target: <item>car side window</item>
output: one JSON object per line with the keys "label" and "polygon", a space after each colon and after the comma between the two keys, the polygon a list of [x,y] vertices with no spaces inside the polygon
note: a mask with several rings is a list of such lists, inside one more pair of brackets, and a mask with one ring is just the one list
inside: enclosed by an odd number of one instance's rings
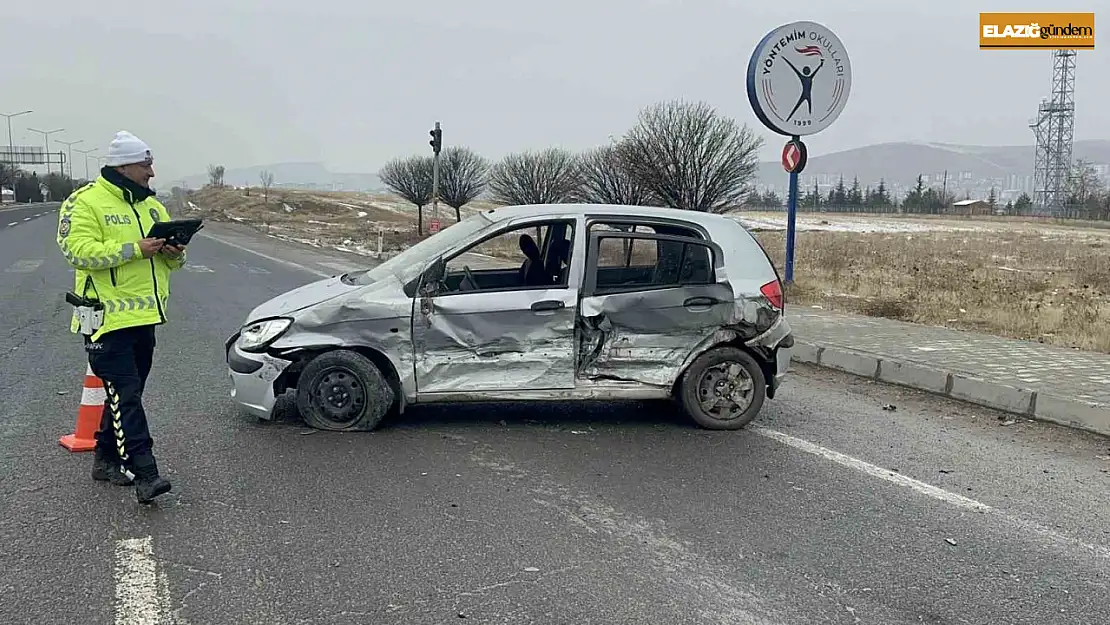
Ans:
{"label": "car side window", "polygon": [[653,236],[628,237],[616,232],[611,234],[599,232],[593,235],[597,240],[597,261],[594,268],[594,295],[692,285],[711,284],[715,282],[713,251],[707,244],[696,239],[686,239],[678,240]]}
{"label": "car side window", "polygon": [[567,285],[571,250],[573,244],[574,222],[569,220],[558,220],[517,226],[480,241],[447,260],[440,295],[464,292],[481,291],[500,291],[556,288]]}

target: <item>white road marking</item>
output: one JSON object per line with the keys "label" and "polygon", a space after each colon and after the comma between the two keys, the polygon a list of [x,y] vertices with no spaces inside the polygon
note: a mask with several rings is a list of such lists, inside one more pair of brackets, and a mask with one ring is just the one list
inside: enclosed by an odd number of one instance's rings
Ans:
{"label": "white road marking", "polygon": [[906,476],[853,457],[789,435],[781,432],[763,427],[753,426],[752,431],[796,449],[831,461],[837,464],[892,483],[963,509],[989,514],[1025,531],[1039,534],[1058,545],[1067,545],[1084,549],[1101,558],[1110,558],[1110,548],[1090,544],[1078,539],[1070,537],[1038,524],[1009,514],[983,503]]}
{"label": "white road marking", "polygon": [[17,262],[5,269],[5,273],[29,273],[34,271],[45,261],[42,259],[24,259]]}
{"label": "white road marking", "polygon": [[214,270],[204,265],[196,264],[189,263],[184,266],[184,269],[191,272],[214,273]]}
{"label": "white road marking", "polygon": [[216,241],[233,248],[258,256],[267,260],[281,264],[325,278],[331,277],[331,274],[313,269],[297,263],[283,259],[278,258],[253,250],[210,233],[201,232],[197,235]]}
{"label": "white road marking", "polygon": [[981,512],[988,512],[991,508],[985,504],[877,466],[855,458],[780,432],[763,428],[752,428],[760,434],[778,441],[796,449],[830,460],[838,464],[899,485],[958,507]]}
{"label": "white road marking", "polygon": [[18,225],[19,222],[12,222],[7,225],[10,227]]}
{"label": "white road marking", "polygon": [[22,220],[25,222],[30,221],[33,217],[27,217]]}
{"label": "white road marking", "polygon": [[116,545],[115,560],[115,625],[159,625],[169,623],[168,614],[169,601],[168,586],[164,573],[159,572],[153,553],[152,536],[141,538],[119,540]]}

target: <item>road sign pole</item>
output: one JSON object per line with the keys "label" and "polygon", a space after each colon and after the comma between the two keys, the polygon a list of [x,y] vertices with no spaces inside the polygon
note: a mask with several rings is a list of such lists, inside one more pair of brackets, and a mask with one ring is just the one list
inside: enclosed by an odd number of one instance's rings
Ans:
{"label": "road sign pole", "polygon": [[782,156],[782,165],[789,175],[789,186],[787,212],[787,227],[785,279],[786,283],[793,283],[794,275],[794,257],[799,175],[805,168],[808,158],[808,150],[800,136],[794,135],[784,146]]}
{"label": "road sign pole", "polygon": [[[845,48],[837,35],[821,24],[809,21],[798,21],[782,25],[766,33],[756,46],[748,62],[746,81],[748,100],[757,117],[768,129],[791,138],[783,148],[782,165],[790,177],[786,250],[785,281],[790,284],[794,279],[794,254],[799,175],[804,170],[808,157],[808,150],[800,138],[821,132],[836,120],[845,107],[851,88],[852,69]],[[791,111],[785,119],[780,115],[784,111]]]}
{"label": "road sign pole", "polygon": [[788,203],[786,252],[785,269],[785,281],[789,284],[793,284],[794,272],[795,231],[798,197],[798,173],[796,171],[789,173],[789,186]]}

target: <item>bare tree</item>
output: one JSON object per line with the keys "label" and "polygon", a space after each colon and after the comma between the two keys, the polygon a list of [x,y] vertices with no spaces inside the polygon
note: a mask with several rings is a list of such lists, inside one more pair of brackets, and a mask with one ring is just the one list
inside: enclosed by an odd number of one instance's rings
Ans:
{"label": "bare tree", "polygon": [[272,187],[274,180],[274,176],[273,172],[264,169],[260,174],[260,180],[264,195],[264,203],[268,203],[268,190]]}
{"label": "bare tree", "polygon": [[606,145],[585,152],[580,158],[580,176],[582,185],[577,194],[578,200],[588,203],[631,205],[661,205],[660,201],[648,188],[633,177],[621,161],[615,146]]}
{"label": "bare tree", "polygon": [[461,221],[461,207],[471,202],[481,195],[487,184],[486,178],[489,171],[489,164],[485,159],[468,148],[455,146],[444,149],[440,157],[440,198],[448,205],[455,209],[457,221]]}
{"label": "bare tree", "polygon": [[396,194],[417,207],[418,213],[418,234],[423,236],[423,207],[431,201],[433,192],[433,160],[431,156],[413,156],[406,158],[392,160],[383,165],[378,174],[383,183]]}
{"label": "bare tree", "polygon": [[215,187],[224,187],[224,177],[225,169],[223,165],[218,165],[210,164],[208,168],[209,184]]}
{"label": "bare tree", "polygon": [[581,183],[579,162],[575,155],[560,148],[549,148],[539,152],[526,152],[507,155],[490,170],[489,185],[494,201],[503,204],[549,204],[573,201]]}
{"label": "bare tree", "polygon": [[690,103],[678,100],[656,104],[641,111],[638,122],[616,146],[620,160],[633,177],[655,194],[665,205],[688,210],[719,213],[739,205],[747,194],[758,167],[758,152],[764,142],[746,126],[719,114],[705,102]]}
{"label": "bare tree", "polygon": [[1068,202],[1072,204],[1084,204],[1091,198],[1101,195],[1102,185],[1095,167],[1088,161],[1084,159],[1078,159],[1072,166],[1067,186],[1069,195]]}

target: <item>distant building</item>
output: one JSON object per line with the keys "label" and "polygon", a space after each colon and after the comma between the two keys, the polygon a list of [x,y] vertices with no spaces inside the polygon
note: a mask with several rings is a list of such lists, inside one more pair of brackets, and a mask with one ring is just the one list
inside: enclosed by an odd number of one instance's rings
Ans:
{"label": "distant building", "polygon": [[986,201],[978,199],[968,199],[959,201],[953,203],[949,210],[949,214],[970,216],[979,215],[988,215],[992,213],[991,205]]}

